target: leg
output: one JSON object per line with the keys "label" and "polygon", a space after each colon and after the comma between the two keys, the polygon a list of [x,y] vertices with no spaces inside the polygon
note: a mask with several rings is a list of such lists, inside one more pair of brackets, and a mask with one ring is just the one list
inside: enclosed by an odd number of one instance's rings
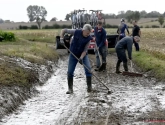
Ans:
{"label": "leg", "polygon": [[107,62],[106,64],[107,51],[107,46],[104,46],[102,51],[102,55],[103,65],[103,71],[107,70],[106,69],[106,66]]}
{"label": "leg", "polygon": [[122,60],[123,62],[123,66],[125,71],[128,71],[127,59],[126,54],[127,53],[123,52]]}
{"label": "leg", "polygon": [[123,66],[125,71],[128,71],[127,60],[126,54],[124,49],[118,49],[117,48],[116,53],[117,51],[118,61],[116,65],[116,73],[121,71],[119,71],[120,63],[123,62]]}
{"label": "leg", "polygon": [[116,65],[116,71],[117,75],[119,73],[121,73],[120,68],[120,63],[122,62],[119,58]]}
{"label": "leg", "polygon": [[67,73],[68,85],[68,92],[67,90],[66,94],[70,94],[73,93],[73,77],[75,68],[78,61],[77,60],[74,56],[70,54],[69,56],[68,69],[68,73],[67,71],[68,75]]}
{"label": "leg", "polygon": [[100,67],[100,61],[98,53],[99,52],[95,49],[96,62],[97,69],[98,68]]}
{"label": "leg", "polygon": [[138,43],[134,41],[134,44],[136,51],[139,51],[139,44]]}
{"label": "leg", "polygon": [[100,67],[99,71],[105,71],[106,69],[106,60],[107,52],[107,48],[108,47],[104,46],[100,48],[100,53],[102,57],[102,63],[103,61],[102,66],[103,67]]}
{"label": "leg", "polygon": [[[88,67],[86,68],[84,66],[85,74],[86,74],[86,82],[87,82],[87,91],[90,92],[92,91],[92,82],[91,81],[92,81],[91,65],[90,65],[90,62],[88,57],[88,55],[85,56],[85,57],[83,58],[83,62],[85,66]],[[88,69],[87,69],[88,68]]]}

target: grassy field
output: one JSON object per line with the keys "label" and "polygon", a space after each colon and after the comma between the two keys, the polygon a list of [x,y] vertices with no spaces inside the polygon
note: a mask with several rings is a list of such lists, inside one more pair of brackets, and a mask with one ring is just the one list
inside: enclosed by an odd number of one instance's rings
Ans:
{"label": "grassy field", "polygon": [[16,35],[17,39],[15,42],[0,42],[0,57],[1,61],[0,62],[0,76],[1,74],[0,81],[0,85],[29,85],[29,78],[30,80],[33,76],[32,75],[33,73],[26,70],[14,64],[9,62],[7,58],[4,58],[4,56],[11,57],[19,57],[29,61],[29,62],[36,63],[40,65],[44,64],[46,65],[47,64],[47,60],[52,61],[53,61],[57,60],[58,56],[57,52],[55,50],[55,35],[59,34],[59,30],[44,30],[46,31],[40,30],[36,30],[32,31],[26,30],[28,31],[23,31],[13,30],[15,31],[11,31]]}
{"label": "grassy field", "polygon": [[[4,55],[10,57],[20,57],[33,63],[43,64],[47,64],[47,60],[54,61],[58,58],[58,54],[55,50],[55,36],[60,34],[60,30],[12,30],[13,34],[14,32],[18,40],[15,42],[0,42],[0,56],[1,60],[0,67],[0,74],[4,77],[0,77],[0,84],[8,84],[6,85],[15,84],[19,84],[23,83],[23,84],[27,83],[27,80],[31,74],[30,72],[25,72],[22,68],[18,67],[17,68],[13,65],[4,61],[1,61],[4,59]],[[165,29],[163,28],[146,28],[148,29],[143,28],[142,30],[141,28],[142,33],[140,45],[141,50],[139,51],[141,52],[133,52],[133,59],[138,66],[144,71],[151,71],[154,75],[156,78],[163,79],[165,78],[165,40]],[[116,29],[106,29],[108,34],[116,34]]]}

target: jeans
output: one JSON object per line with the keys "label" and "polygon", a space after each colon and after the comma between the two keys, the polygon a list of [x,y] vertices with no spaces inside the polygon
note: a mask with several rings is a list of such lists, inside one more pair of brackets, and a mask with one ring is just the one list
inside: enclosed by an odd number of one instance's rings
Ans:
{"label": "jeans", "polygon": [[[68,68],[67,77],[69,78],[73,78],[76,65],[77,65],[78,61],[71,53],[69,56]],[[90,77],[93,75],[89,72],[91,71],[91,67],[90,62],[87,54],[83,59],[83,63],[87,68],[84,67],[84,69],[86,77]],[[89,68],[90,71],[88,71]]]}
{"label": "jeans", "polygon": [[116,51],[119,63],[120,62],[127,63],[127,59],[125,49],[116,49]]}
{"label": "jeans", "polygon": [[[107,46],[104,46],[99,48],[99,52],[102,58],[102,63],[106,63],[107,50]],[[96,49],[95,48],[96,61],[96,66],[99,67],[100,67],[101,63],[100,65],[100,61],[98,53]]]}

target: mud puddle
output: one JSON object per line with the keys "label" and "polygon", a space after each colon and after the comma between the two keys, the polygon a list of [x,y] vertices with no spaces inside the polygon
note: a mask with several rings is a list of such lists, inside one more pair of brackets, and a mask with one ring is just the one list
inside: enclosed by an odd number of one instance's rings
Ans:
{"label": "mud puddle", "polygon": [[[113,55],[109,55],[108,58],[107,72],[101,73],[93,72],[108,86],[109,86],[113,93],[109,95],[107,93],[107,89],[93,77],[93,87],[96,91],[90,94],[86,92],[86,83],[85,79],[84,70],[82,66],[78,64],[75,71],[74,84],[74,94],[70,95],[65,94],[67,90],[67,83],[66,78],[67,74],[67,57],[65,61],[59,61],[58,66],[59,67],[49,80],[41,87],[37,87],[40,93],[36,96],[26,101],[24,105],[20,106],[16,112],[11,115],[5,117],[0,124],[3,125],[125,125],[152,124],[146,120],[157,118],[157,119],[161,119],[165,118],[165,113],[163,112],[165,108],[165,84],[156,82],[156,79],[152,78],[139,77],[139,78],[118,75],[114,73],[115,69],[116,57]],[[153,114],[157,114],[156,116]],[[158,123],[154,123],[155,125]],[[136,69],[133,70],[136,71]]]}

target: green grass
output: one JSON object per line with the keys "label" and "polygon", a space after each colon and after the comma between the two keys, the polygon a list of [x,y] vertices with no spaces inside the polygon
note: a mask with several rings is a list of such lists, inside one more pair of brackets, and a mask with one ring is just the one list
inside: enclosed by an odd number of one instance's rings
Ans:
{"label": "green grass", "polygon": [[[20,66],[13,64],[15,63],[8,63],[8,59],[3,56],[22,58],[32,63],[36,63],[40,65],[47,65],[47,61],[55,61],[57,60],[59,56],[55,49],[54,44],[55,46],[55,35],[59,35],[59,30],[30,30],[32,31],[26,30],[28,31],[22,30],[16,30],[14,31],[13,31],[16,35],[17,38],[15,42],[10,42],[6,41],[4,42],[0,42],[0,58],[6,61],[0,61],[0,76],[1,74],[0,81],[0,85],[5,85],[9,86],[12,85],[25,86],[29,86],[31,82],[36,80],[38,75],[33,73],[35,72],[19,67]],[[29,41],[30,39],[34,39],[33,41]]]}
{"label": "green grass", "polygon": [[161,79],[159,80],[165,79],[165,60],[160,59],[147,52],[140,50],[142,51],[136,52],[134,50],[133,55],[133,59],[140,68],[144,71],[151,71],[154,75],[156,78]]}
{"label": "green grass", "polygon": [[0,62],[0,85],[11,86],[15,85],[25,87],[29,87],[33,84],[31,84],[34,79],[34,82],[37,78],[35,73],[34,75],[34,72],[29,70],[26,70],[20,67],[15,65],[16,64],[12,64],[7,62]]}
{"label": "green grass", "polygon": [[[60,29],[56,30],[15,30],[11,31],[19,38],[22,38],[27,40],[32,41],[42,42],[51,43],[55,42],[55,36],[60,34],[61,29],[60,31]],[[9,32],[11,32],[10,30]]]}

